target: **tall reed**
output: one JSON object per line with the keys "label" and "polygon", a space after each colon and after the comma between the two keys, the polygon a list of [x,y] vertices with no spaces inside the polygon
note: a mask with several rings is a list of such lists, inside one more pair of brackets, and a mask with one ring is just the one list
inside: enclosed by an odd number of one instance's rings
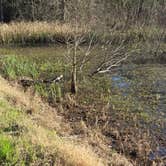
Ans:
{"label": "tall reed", "polygon": [[49,23],[45,22],[13,22],[9,24],[0,24],[0,44],[28,44],[56,43],[65,43],[68,38],[72,38],[75,34],[80,34],[84,36],[89,35],[89,33],[90,31],[84,27],[76,29],[72,25],[68,24]]}
{"label": "tall reed", "polygon": [[19,44],[23,45],[46,44],[66,44],[67,41],[73,41],[75,36],[80,35],[82,39],[83,44],[88,44],[92,39],[93,37],[93,41],[98,43],[102,43],[105,41],[115,41],[115,44],[118,44],[119,41],[123,40],[127,42],[128,41],[136,42],[140,41],[144,41],[148,39],[152,40],[150,41],[158,40],[159,36],[162,36],[162,40],[166,41],[166,33],[163,33],[163,28],[159,27],[138,26],[134,26],[129,29],[124,30],[124,28],[107,28],[107,30],[104,29],[104,26],[100,31],[100,32],[95,29],[89,28],[92,27],[88,25],[84,25],[77,27],[76,25],[70,24],[62,24],[54,22],[13,22],[9,24],[0,24],[0,44]]}

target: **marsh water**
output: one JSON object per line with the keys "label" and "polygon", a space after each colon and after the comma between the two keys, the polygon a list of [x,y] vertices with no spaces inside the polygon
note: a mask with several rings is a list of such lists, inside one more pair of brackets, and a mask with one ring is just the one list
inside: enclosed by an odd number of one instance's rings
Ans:
{"label": "marsh water", "polygon": [[[112,76],[113,86],[119,88],[124,96],[128,96],[129,95],[134,94],[133,97],[135,97],[140,103],[144,100],[149,100],[149,98],[153,98],[152,100],[156,100],[156,104],[151,104],[154,102],[147,104],[146,101],[147,107],[144,107],[144,111],[153,117],[152,124],[150,127],[150,131],[152,132],[158,147],[157,148],[157,149],[150,153],[150,157],[149,155],[150,160],[153,160],[159,158],[165,159],[166,157],[166,65],[156,64],[137,65],[131,64],[129,66],[127,65],[119,69],[119,72]],[[146,97],[139,93],[140,89],[141,90],[143,94],[145,92]]]}
{"label": "marsh water", "polygon": [[[141,64],[137,65],[132,63],[130,64],[124,65],[117,69],[117,72],[110,75],[113,88],[115,88],[122,92],[122,95],[127,96],[132,96],[136,100],[143,105],[143,111],[149,115],[153,120],[151,127],[151,132],[154,132],[154,136],[156,139],[158,145],[158,149],[150,154],[149,158],[153,160],[157,157],[166,158],[166,64]],[[23,48],[21,47],[15,48],[9,47],[11,48],[0,48],[0,53],[2,56],[5,55],[15,54],[16,55],[23,55],[32,58],[32,57],[39,60],[42,59],[48,60],[54,62],[58,61],[63,59],[64,54],[66,53],[64,47],[29,47]]]}

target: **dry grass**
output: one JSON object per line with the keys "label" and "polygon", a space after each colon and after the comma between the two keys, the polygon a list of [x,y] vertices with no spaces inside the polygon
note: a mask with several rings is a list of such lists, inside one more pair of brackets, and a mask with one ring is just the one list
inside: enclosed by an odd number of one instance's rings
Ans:
{"label": "dry grass", "polygon": [[115,166],[132,166],[131,162],[130,164],[129,162],[126,158],[116,153],[115,152],[112,156],[111,161],[112,164],[110,165]]}
{"label": "dry grass", "polygon": [[100,166],[104,165],[98,157],[98,156],[94,154],[94,153],[90,148],[85,146],[86,145],[80,145],[76,144],[72,141],[64,140],[64,139],[57,136],[56,133],[53,133],[48,130],[31,122],[27,121],[29,127],[29,131],[26,136],[26,137],[30,138],[33,143],[33,144],[37,144],[41,145],[45,147],[49,147],[57,152],[58,156],[64,161],[65,165],[80,166],[92,166],[97,165],[95,166]]}
{"label": "dry grass", "polygon": [[106,32],[93,30],[90,25],[82,25],[76,26],[72,24],[62,24],[54,22],[19,22],[13,22],[9,24],[0,24],[0,44],[19,44],[23,45],[46,44],[66,44],[67,39],[71,39],[68,41],[72,41],[76,35],[81,35],[83,38],[83,44],[88,43],[91,41],[93,35],[94,42],[103,43],[101,42],[112,40],[116,42],[123,40],[127,41],[125,42],[131,41],[133,42],[144,41],[148,39],[152,41],[161,38],[162,41],[165,41],[166,37],[165,33],[163,33],[164,29],[160,27],[136,26],[131,27],[131,28],[124,31],[123,29],[114,29],[108,28],[110,29]]}
{"label": "dry grass", "polygon": [[[8,34],[10,33],[14,35],[17,34],[22,34],[29,35],[29,36],[33,34],[37,34],[42,32],[45,33],[61,33],[59,34],[73,33],[74,29],[71,25],[67,24],[50,23],[44,22],[15,22],[8,24],[0,24],[1,28],[1,34]],[[81,29],[79,29],[80,31],[81,33]]]}
{"label": "dry grass", "polygon": [[20,90],[18,90],[18,88],[12,86],[5,80],[1,77],[0,76],[1,87],[0,85],[0,89],[1,95],[3,92],[3,94],[6,98],[10,99],[10,101],[14,102],[15,106],[16,105],[20,104],[18,105],[22,107],[25,109],[36,109],[36,110],[40,108],[38,108],[39,104],[37,103],[42,101],[36,101],[39,99],[28,97],[28,95],[26,95]]}
{"label": "dry grass", "polygon": [[23,44],[50,43],[65,43],[66,39],[69,37],[73,38],[73,34],[86,34],[86,36],[89,32],[88,29],[84,27],[78,28],[76,28],[69,24],[48,23],[46,22],[18,22],[20,23],[15,22],[17,23],[4,24],[0,24],[0,44],[5,44],[18,43]]}

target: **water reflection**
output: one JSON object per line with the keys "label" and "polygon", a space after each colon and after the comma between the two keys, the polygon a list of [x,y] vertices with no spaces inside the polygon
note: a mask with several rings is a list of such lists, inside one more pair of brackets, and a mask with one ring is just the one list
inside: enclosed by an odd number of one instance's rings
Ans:
{"label": "water reflection", "polygon": [[129,88],[130,84],[131,83],[127,82],[126,78],[123,77],[119,75],[116,75],[112,76],[112,79],[113,87],[120,88],[118,89],[123,90]]}

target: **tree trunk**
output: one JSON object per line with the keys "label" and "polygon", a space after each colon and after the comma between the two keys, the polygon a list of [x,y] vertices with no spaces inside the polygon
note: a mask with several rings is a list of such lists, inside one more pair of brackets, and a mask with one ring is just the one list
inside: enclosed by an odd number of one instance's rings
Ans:
{"label": "tree trunk", "polygon": [[65,0],[60,0],[59,9],[60,9],[59,18],[61,22],[62,20],[62,23],[65,19]]}
{"label": "tree trunk", "polygon": [[76,75],[76,69],[73,65],[72,77],[71,86],[71,92],[72,94],[76,94],[77,92],[77,88]]}
{"label": "tree trunk", "polygon": [[32,0],[31,3],[32,15],[32,21],[35,21],[35,4],[34,0]]}
{"label": "tree trunk", "polygon": [[0,21],[3,22],[4,20],[3,5],[3,0],[0,0]]}
{"label": "tree trunk", "polygon": [[76,66],[77,60],[77,44],[75,44],[74,53],[72,61],[72,73],[71,88],[71,92],[72,94],[76,94],[77,92],[77,64]]}
{"label": "tree trunk", "polygon": [[137,13],[137,19],[139,19],[142,12],[144,1],[145,0],[140,0],[139,3],[139,5]]}

